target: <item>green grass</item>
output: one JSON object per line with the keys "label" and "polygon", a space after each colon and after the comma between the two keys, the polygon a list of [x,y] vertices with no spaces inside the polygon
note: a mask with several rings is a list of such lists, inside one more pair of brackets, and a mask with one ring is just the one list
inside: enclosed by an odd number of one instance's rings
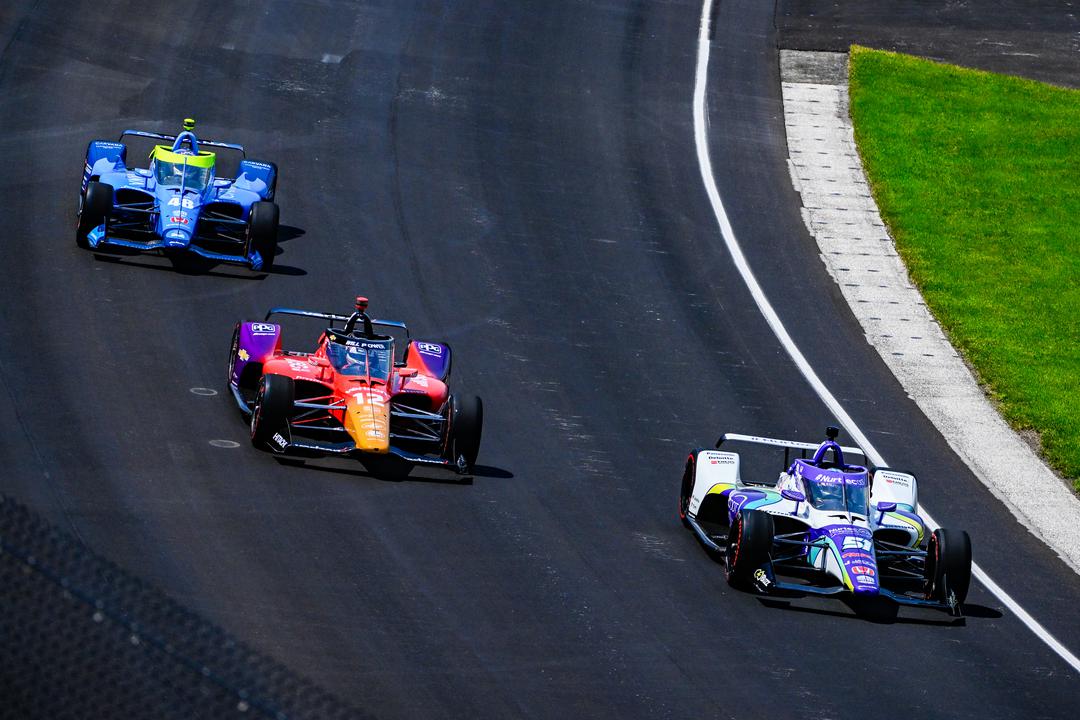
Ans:
{"label": "green grass", "polygon": [[1080,92],[1022,79],[966,69],[856,46],[851,49],[850,106],[857,143],[878,205],[916,284],[953,342],[973,366],[1003,415],[1016,428],[1038,431],[1047,460],[1080,490]]}

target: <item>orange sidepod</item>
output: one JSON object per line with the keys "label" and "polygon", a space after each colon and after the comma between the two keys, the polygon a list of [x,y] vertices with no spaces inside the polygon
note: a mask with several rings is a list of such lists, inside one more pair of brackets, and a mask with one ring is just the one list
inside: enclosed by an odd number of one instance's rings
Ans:
{"label": "orange sidepod", "polygon": [[365,388],[348,399],[344,415],[344,427],[355,443],[358,450],[379,454],[388,454],[390,443],[389,410],[389,401],[385,394]]}

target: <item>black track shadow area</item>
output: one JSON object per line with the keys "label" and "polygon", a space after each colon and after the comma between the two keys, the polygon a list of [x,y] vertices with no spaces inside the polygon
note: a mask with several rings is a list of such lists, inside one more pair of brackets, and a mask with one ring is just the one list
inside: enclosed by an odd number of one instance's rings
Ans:
{"label": "black track shadow area", "polygon": [[837,598],[830,601],[840,606],[834,609],[827,606],[822,602],[823,606],[796,604],[797,600],[812,600],[807,595],[799,593],[789,593],[782,597],[757,597],[758,601],[762,606],[772,609],[806,614],[859,620],[876,624],[889,624],[935,626],[966,626],[966,617],[953,617],[942,613],[940,618],[935,618],[925,614],[931,611],[920,610],[915,612],[922,616],[903,614],[907,609],[883,598],[880,603],[852,603],[849,599]]}
{"label": "black track shadow area", "polygon": [[281,465],[298,469],[332,473],[396,483],[402,482],[469,486],[473,485],[475,477],[505,479],[513,478],[515,474],[501,468],[479,465],[474,467],[471,472],[464,475],[458,475],[452,471],[428,467],[369,469],[358,461],[347,466],[327,464],[325,459],[306,460],[298,458],[275,458]]}
{"label": "black track shadow area", "polygon": [[[93,251],[95,260],[126,266],[150,270],[162,270],[183,275],[192,275],[250,280],[263,280],[269,275],[300,277],[308,274],[305,269],[276,262],[270,270],[253,271],[243,266],[220,262],[189,253],[162,255],[119,247],[110,247],[106,249],[98,248]],[[291,239],[304,234],[299,228],[288,228],[289,231],[299,231],[288,238]],[[278,248],[275,259],[282,254],[282,249]]]}

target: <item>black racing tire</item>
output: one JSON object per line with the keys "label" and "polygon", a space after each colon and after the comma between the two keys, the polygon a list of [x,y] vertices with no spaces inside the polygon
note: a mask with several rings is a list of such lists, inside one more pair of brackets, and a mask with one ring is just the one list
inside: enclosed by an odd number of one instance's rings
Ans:
{"label": "black racing tire", "polygon": [[475,464],[479,451],[483,426],[483,405],[480,397],[468,395],[464,396],[452,395],[450,399],[448,450],[448,459],[456,463],[459,458],[463,458],[466,472]]}
{"label": "black racing tire", "polygon": [[765,564],[769,558],[775,530],[772,516],[766,513],[752,510],[744,510],[739,512],[732,524],[725,556],[726,577],[730,585],[737,587],[747,587],[752,580],[754,572]]}
{"label": "black racing tire", "polygon": [[279,222],[279,208],[275,203],[268,201],[257,201],[252,205],[248,220],[247,231],[247,243],[248,251],[254,250],[258,252],[262,258],[262,271],[270,271],[273,266],[276,252]]}
{"label": "black racing tire", "polygon": [[692,454],[687,459],[682,479],[679,500],[678,512],[680,520],[683,526],[687,528],[691,527],[687,514],[689,510],[689,504],[693,490],[694,476],[696,465],[696,454]]}
{"label": "black racing tire", "polygon": [[972,557],[970,536],[964,531],[940,528],[933,532],[928,545],[924,571],[924,590],[927,598],[941,602],[950,602],[950,596],[955,602],[958,609],[965,601],[970,585]]}
{"label": "black racing tire", "polygon": [[114,187],[108,184],[95,181],[88,182],[86,191],[81,198],[76,235],[76,243],[78,247],[85,249],[90,248],[88,236],[91,231],[103,223],[112,212],[114,199]]}
{"label": "black racing tire", "polygon": [[260,380],[258,392],[254,403],[251,420],[251,439],[253,446],[260,449],[277,447],[273,440],[275,434],[280,433],[287,437],[283,431],[287,431],[288,421],[294,406],[295,389],[293,379],[287,376],[275,374],[264,374]]}

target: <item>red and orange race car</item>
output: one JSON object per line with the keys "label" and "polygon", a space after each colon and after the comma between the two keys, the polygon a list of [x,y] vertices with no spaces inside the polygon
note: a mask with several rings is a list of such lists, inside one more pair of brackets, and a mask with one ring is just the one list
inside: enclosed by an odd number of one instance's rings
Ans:
{"label": "red and orange race car", "polygon": [[[238,322],[233,337],[228,370],[228,384],[242,412],[250,416],[252,445],[280,455],[295,457],[349,456],[361,460],[371,472],[398,472],[419,464],[445,466],[467,475],[476,459],[481,441],[483,413],[480,397],[450,392],[451,349],[446,343],[411,340],[405,323],[371,319],[367,314],[368,299],[356,297],[356,311],[350,316],[285,308],[272,308],[262,322]],[[270,321],[275,314],[329,320],[313,352],[282,351],[282,325]],[[405,338],[405,350],[399,362],[395,352],[395,336]]]}

